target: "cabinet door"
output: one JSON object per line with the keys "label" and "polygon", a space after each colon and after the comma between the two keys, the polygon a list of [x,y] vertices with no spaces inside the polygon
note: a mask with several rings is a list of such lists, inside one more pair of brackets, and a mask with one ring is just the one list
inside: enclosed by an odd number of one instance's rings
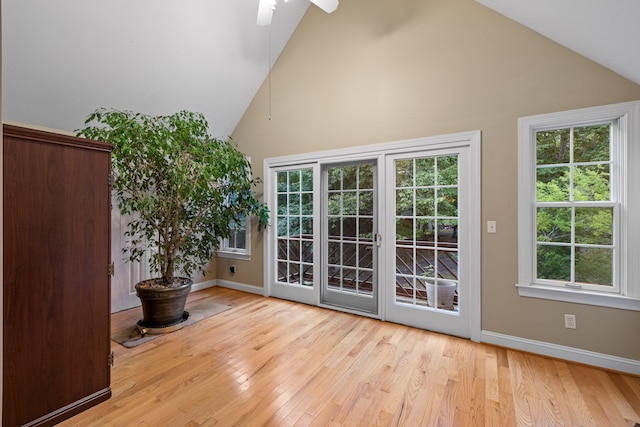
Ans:
{"label": "cabinet door", "polygon": [[[107,358],[110,352],[109,331],[110,296],[108,268],[110,256],[110,194],[108,181],[110,162],[109,147],[75,145],[75,138],[21,131],[5,127],[3,156],[4,214],[4,279],[3,426],[21,425],[36,420],[45,424],[58,422],[110,396],[110,374]],[[45,142],[45,136],[54,140]]]}

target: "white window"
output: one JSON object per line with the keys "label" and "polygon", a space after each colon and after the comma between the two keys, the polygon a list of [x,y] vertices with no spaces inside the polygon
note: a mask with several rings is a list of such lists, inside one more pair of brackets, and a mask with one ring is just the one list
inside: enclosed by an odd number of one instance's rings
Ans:
{"label": "white window", "polygon": [[218,252],[218,256],[232,258],[249,259],[250,255],[250,228],[247,227],[247,218],[242,218],[241,220],[235,221],[230,225],[230,229],[231,233],[229,238],[223,240],[222,244]]}
{"label": "white window", "polygon": [[519,119],[519,279],[518,287],[520,295],[620,308],[640,310],[640,234],[640,102],[627,103],[527,117]]}

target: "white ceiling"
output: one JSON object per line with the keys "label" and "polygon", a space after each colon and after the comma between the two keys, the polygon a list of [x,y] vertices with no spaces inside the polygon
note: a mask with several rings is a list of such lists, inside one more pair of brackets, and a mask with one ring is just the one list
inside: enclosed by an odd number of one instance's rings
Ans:
{"label": "white ceiling", "polygon": [[640,85],[640,0],[475,0],[482,4],[582,55],[602,65]]}
{"label": "white ceiling", "polygon": [[[98,107],[111,107],[138,111],[149,114],[165,114],[182,109],[204,112],[214,135],[224,137],[231,134],[267,75],[270,64],[276,60],[309,6],[308,0],[278,0],[271,28],[257,27],[256,19],[259,0],[113,0],[105,1],[67,0],[53,2],[49,0],[2,0],[2,41],[3,119],[67,130],[79,129],[85,117]],[[476,0],[482,4],[599,63],[640,85],[640,5],[640,0]],[[313,5],[308,13],[325,13]]]}

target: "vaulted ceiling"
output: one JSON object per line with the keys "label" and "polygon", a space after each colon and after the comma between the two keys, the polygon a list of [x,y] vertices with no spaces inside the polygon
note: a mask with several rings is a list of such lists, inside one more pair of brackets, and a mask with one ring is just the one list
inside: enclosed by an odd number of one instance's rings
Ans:
{"label": "vaulted ceiling", "polygon": [[[136,0],[111,0],[106,2],[31,0],[12,1],[2,0],[3,66],[3,119],[67,130],[78,129],[89,112],[101,106],[135,110],[151,114],[165,114],[184,108],[204,112],[215,135],[225,137],[232,132],[305,13],[320,13],[326,21],[333,18],[305,0],[278,0],[271,27],[266,28],[255,25],[259,0]],[[640,85],[640,26],[636,22],[640,15],[640,0],[475,0],[486,6],[593,60]]]}

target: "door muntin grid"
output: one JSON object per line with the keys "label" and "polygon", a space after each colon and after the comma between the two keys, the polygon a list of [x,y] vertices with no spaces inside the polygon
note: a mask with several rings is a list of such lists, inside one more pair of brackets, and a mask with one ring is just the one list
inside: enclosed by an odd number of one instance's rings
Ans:
{"label": "door muntin grid", "polygon": [[327,199],[326,212],[326,288],[330,291],[370,298],[375,297],[375,231],[375,164],[371,162],[330,166],[326,168],[327,181],[326,188]]}
{"label": "door muntin grid", "polygon": [[395,303],[421,308],[447,311],[453,313],[459,312],[459,275],[458,226],[459,222],[458,205],[459,196],[458,173],[458,155],[445,155],[441,156],[394,160],[395,228],[396,239],[395,250]]}
{"label": "door muntin grid", "polygon": [[302,287],[312,287],[314,277],[313,248],[313,169],[309,168],[278,171],[276,178],[277,182],[276,201],[277,253],[277,282]]}

